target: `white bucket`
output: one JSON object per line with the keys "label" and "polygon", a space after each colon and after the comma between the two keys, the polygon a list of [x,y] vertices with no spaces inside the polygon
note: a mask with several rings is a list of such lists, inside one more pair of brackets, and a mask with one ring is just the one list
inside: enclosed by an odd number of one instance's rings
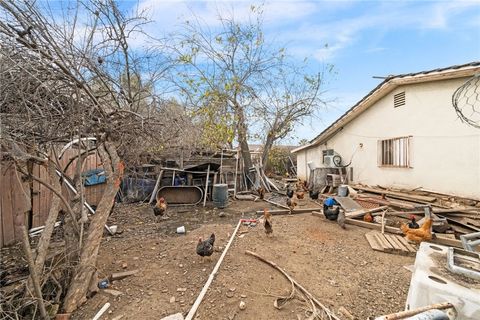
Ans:
{"label": "white bucket", "polygon": [[186,226],[181,226],[177,228],[176,232],[179,234],[184,234],[186,232],[185,227]]}

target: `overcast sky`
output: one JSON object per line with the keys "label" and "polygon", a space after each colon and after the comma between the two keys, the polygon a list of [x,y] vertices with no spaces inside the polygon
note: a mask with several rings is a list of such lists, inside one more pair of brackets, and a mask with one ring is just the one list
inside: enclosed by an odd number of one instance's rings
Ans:
{"label": "overcast sky", "polygon": [[[311,125],[308,120],[296,130],[294,138],[286,142],[295,143],[302,138],[311,139],[370,91],[381,81],[371,77],[414,72],[480,60],[480,1],[303,1],[264,1],[265,29],[267,38],[280,46],[286,46],[288,51],[301,61],[306,57],[310,59],[313,70],[321,69],[324,64],[330,63],[334,65],[336,73],[330,79],[326,88],[328,97],[336,99],[321,119],[314,119]],[[122,1],[123,5],[135,7],[148,8],[150,17],[156,22],[146,27],[149,33],[163,35],[173,30],[175,26],[191,17],[192,12],[207,24],[216,25],[218,12],[233,11],[237,20],[247,16],[251,5],[261,4],[254,1],[183,1],[142,0],[138,1]]]}
{"label": "overcast sky", "polygon": [[[312,69],[320,69],[324,63],[334,64],[336,73],[330,78],[326,88],[328,97],[336,100],[323,118],[305,122],[304,126],[299,126],[294,138],[290,142],[294,143],[303,138],[311,139],[378,84],[380,80],[371,78],[375,76],[414,72],[480,60],[480,1],[290,1],[285,0],[264,2],[265,28],[268,39],[277,42],[279,46],[286,46],[289,52],[300,60],[307,56],[311,61]],[[182,21],[188,19],[193,12],[207,23],[215,25],[218,11],[234,12],[237,19],[247,16],[250,6],[260,3],[253,1],[176,1],[142,0],[139,7],[150,9],[150,16],[156,22],[148,27],[150,33],[167,33]]]}

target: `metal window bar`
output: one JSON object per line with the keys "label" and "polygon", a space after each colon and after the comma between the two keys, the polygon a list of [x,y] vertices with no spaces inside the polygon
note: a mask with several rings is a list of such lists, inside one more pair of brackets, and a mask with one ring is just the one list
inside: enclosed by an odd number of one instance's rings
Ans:
{"label": "metal window bar", "polygon": [[378,164],[379,166],[400,167],[410,167],[410,136],[405,137],[401,137],[389,139],[381,140],[378,141],[378,151],[379,149]]}

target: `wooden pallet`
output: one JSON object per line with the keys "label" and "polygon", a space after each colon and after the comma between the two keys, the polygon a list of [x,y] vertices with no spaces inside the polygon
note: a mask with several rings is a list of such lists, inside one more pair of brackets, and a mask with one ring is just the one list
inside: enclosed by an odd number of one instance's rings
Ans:
{"label": "wooden pallet", "polygon": [[414,256],[417,250],[416,247],[411,244],[403,237],[398,235],[388,234],[383,234],[377,231],[372,231],[364,235],[366,238],[370,245],[373,250],[389,253],[393,253],[397,254]]}

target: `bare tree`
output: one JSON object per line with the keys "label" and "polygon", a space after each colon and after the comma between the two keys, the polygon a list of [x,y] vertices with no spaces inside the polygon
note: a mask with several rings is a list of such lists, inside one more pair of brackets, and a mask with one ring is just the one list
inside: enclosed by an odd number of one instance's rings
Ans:
{"label": "bare tree", "polygon": [[325,72],[321,72],[311,75],[306,72],[307,64],[300,67],[287,63],[285,57],[282,57],[282,63],[275,68],[269,71],[262,77],[262,81],[258,85],[260,94],[251,93],[256,97],[253,106],[253,112],[264,134],[264,145],[262,155],[262,162],[266,167],[270,150],[276,142],[287,137],[305,118],[312,118],[319,115],[320,107],[325,106],[325,102],[322,98],[321,87],[325,76]]}
{"label": "bare tree", "polygon": [[[124,161],[135,157],[139,147],[145,148],[161,141],[166,144],[169,138],[179,136],[182,127],[171,122],[175,115],[165,114],[162,99],[157,93],[163,74],[168,67],[161,55],[145,48],[137,50],[130,45],[131,38],[143,35],[142,27],[147,21],[140,12],[127,17],[113,0],[91,0],[73,4],[71,9],[58,14],[58,8],[48,8],[48,2],[7,0],[0,2],[0,89],[1,145],[4,158],[14,162],[19,172],[49,188],[55,194],[44,235],[40,241],[35,259],[35,270],[44,270],[46,252],[58,211],[57,196],[68,210],[65,221],[66,255],[71,265],[64,270],[65,280],[61,281],[50,273],[40,273],[42,285],[51,280],[57,284],[63,301],[62,310],[71,312],[84,302],[88,293],[90,281],[94,280],[96,259],[105,223],[112,208],[124,170]],[[56,153],[59,145],[79,137],[96,137],[95,147],[101,159],[107,178],[105,191],[95,213],[86,222],[82,214],[81,193],[70,202],[62,196],[56,170],[62,171]],[[45,166],[50,174],[48,182],[36,176],[29,170],[32,162]],[[80,160],[89,153],[88,146],[78,143]],[[81,183],[79,165],[74,181],[79,191]],[[28,313],[28,304],[15,311]]]}
{"label": "bare tree", "polygon": [[[261,136],[264,141],[263,160],[264,165],[273,144],[288,136],[294,129],[295,125],[307,117],[318,114],[319,107],[324,104],[320,90],[326,72],[308,74],[306,65],[297,66],[287,57],[285,48],[280,48],[267,43],[263,30],[262,7],[252,6],[249,18],[240,22],[234,17],[219,13],[219,26],[209,27],[198,18],[186,22],[180,31],[174,35],[173,45],[169,46],[176,63],[173,77],[196,115],[203,116],[204,133],[211,141],[228,143],[234,138],[239,142],[247,176],[252,165],[248,144],[249,138],[254,135]],[[330,65],[326,71],[331,72]]]}
{"label": "bare tree", "polygon": [[[216,114],[213,118],[216,122],[219,118],[224,121],[221,129],[225,129],[227,141],[231,134],[235,136],[240,146],[246,174],[250,176],[249,168],[253,167],[248,145],[249,133],[249,121],[247,117],[248,110],[254,98],[252,93],[257,90],[256,84],[264,72],[272,68],[278,63],[278,51],[273,50],[266,44],[262,28],[262,19],[261,8],[252,6],[252,14],[246,22],[239,22],[233,17],[220,16],[219,20],[220,26],[212,30],[206,26],[197,18],[192,21],[186,21],[181,30],[174,35],[173,45],[169,46],[177,65],[175,75],[177,83],[187,98],[188,103],[194,108]],[[224,117],[227,113],[232,117]],[[217,103],[210,103],[213,99]],[[207,126],[212,124],[207,121]]]}

